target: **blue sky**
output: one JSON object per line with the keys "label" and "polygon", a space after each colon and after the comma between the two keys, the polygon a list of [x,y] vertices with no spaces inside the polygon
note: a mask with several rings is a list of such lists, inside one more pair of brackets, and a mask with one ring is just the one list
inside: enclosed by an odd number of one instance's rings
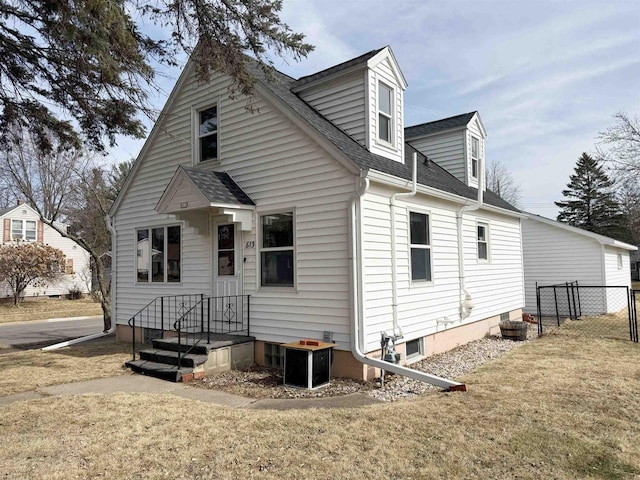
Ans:
{"label": "blue sky", "polygon": [[[507,165],[522,188],[521,208],[552,218],[558,213],[552,201],[558,200],[582,151],[593,151],[598,132],[613,124],[613,114],[619,111],[640,115],[640,0],[565,1],[519,0],[379,1],[285,0],[282,18],[295,31],[303,32],[316,48],[302,63],[276,61],[276,68],[294,77],[307,75],[380,47],[390,45],[409,84],[405,94],[405,125],[412,125],[478,109],[487,130],[486,160],[498,160]],[[124,139],[111,158],[123,160],[136,155],[143,143]],[[161,108],[179,72],[169,72],[156,101]]]}

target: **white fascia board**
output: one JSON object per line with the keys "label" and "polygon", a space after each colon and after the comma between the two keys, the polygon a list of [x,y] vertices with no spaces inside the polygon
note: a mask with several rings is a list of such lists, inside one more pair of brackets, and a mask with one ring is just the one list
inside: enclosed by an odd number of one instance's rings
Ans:
{"label": "white fascia board", "polygon": [[378,53],[372,57],[367,61],[367,66],[370,70],[373,68],[385,58],[389,58],[395,75],[399,85],[404,89],[405,91],[408,85],[403,73],[400,68],[396,59],[390,47],[387,46]]}
{"label": "white fascia board", "polygon": [[482,135],[486,140],[487,135],[486,130],[478,112],[476,110],[476,112],[467,125],[473,121],[473,120],[477,120]]}
{"label": "white fascia board", "polygon": [[156,137],[161,130],[167,117],[166,113],[172,108],[178,95],[182,90],[185,83],[194,68],[194,63],[190,58],[182,71],[153,127],[138,155],[127,177],[123,186],[117,196],[108,213],[108,216],[113,217],[115,214],[139,167],[151,146],[154,142]]}
{"label": "white fascia board", "polygon": [[613,238],[602,235],[556,221],[538,215],[527,213],[526,219],[537,221],[541,223],[580,235],[591,238],[595,240],[602,245],[611,246],[631,251],[637,251],[638,247],[613,239]]}
{"label": "white fascia board", "polygon": [[[435,188],[426,186],[418,183],[417,188],[417,192],[437,198],[449,201],[463,205],[472,205],[478,202],[476,199],[472,199],[453,194],[451,194]],[[367,170],[366,177],[374,181],[390,186],[404,188],[410,188],[411,180],[404,179],[382,172],[375,170]],[[521,213],[509,210],[483,203],[481,210],[493,212],[516,218],[527,218],[526,214]]]}
{"label": "white fascia board", "polygon": [[356,174],[360,174],[360,169],[354,162],[332,143],[314,127],[284,102],[263,85],[260,79],[256,85],[256,89],[259,93],[305,133],[317,143],[351,173]]}

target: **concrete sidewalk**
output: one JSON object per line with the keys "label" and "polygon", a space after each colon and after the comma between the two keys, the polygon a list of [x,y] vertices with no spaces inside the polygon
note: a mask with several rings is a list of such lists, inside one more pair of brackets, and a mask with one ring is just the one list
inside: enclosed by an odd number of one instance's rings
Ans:
{"label": "concrete sidewalk", "polygon": [[291,409],[327,408],[354,408],[379,403],[381,402],[363,394],[353,394],[333,397],[289,399],[263,399],[259,400],[219,391],[189,386],[188,384],[174,383],[142,375],[121,375],[117,376],[40,388],[38,391],[28,392],[6,396],[0,396],[0,407],[21,401],[44,398],[52,396],[61,397],[86,394],[99,394],[104,395],[121,393],[171,394],[184,398],[229,407],[240,408],[284,410]]}

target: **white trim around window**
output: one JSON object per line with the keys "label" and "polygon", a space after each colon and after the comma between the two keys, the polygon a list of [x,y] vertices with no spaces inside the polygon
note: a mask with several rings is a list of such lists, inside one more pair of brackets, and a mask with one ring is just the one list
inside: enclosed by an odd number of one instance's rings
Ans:
{"label": "white trim around window", "polygon": [[411,208],[407,208],[408,236],[409,276],[411,285],[433,285],[433,262],[432,239],[431,214],[429,211]]}
{"label": "white trim around window", "polygon": [[478,263],[489,263],[491,258],[490,226],[488,222],[482,221],[476,221],[476,234],[477,256]]}
{"label": "white trim around window", "polygon": [[477,179],[478,177],[478,169],[480,157],[480,139],[474,136],[471,136],[471,174],[472,178]]}
{"label": "white trim around window", "polygon": [[180,223],[166,225],[153,225],[145,227],[139,227],[134,230],[135,269],[134,276],[136,285],[158,285],[162,284],[173,285],[182,284],[182,252],[183,246],[182,227]]}
{"label": "white trim around window", "polygon": [[209,164],[216,164],[220,163],[220,101],[192,106],[192,134],[193,138],[192,145],[193,165],[197,165],[206,162]]}
{"label": "white trim around window", "polygon": [[387,146],[394,146],[394,118],[395,92],[394,88],[383,82],[378,79],[377,86],[376,111],[377,112],[376,125],[376,141]]}
{"label": "white trim around window", "polygon": [[[270,290],[279,292],[296,290],[298,274],[297,269],[297,247],[296,208],[257,212],[257,242],[256,262],[257,266],[257,289],[262,290]],[[269,232],[270,227],[274,230]]]}
{"label": "white trim around window", "polygon": [[10,232],[10,237],[12,241],[22,241],[35,242],[37,239],[37,221],[35,220],[11,219]]}

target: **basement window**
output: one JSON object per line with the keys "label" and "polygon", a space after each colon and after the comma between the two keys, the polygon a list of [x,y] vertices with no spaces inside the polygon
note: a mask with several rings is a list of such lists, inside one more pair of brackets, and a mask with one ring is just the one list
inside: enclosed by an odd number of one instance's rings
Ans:
{"label": "basement window", "polygon": [[405,351],[406,359],[414,358],[422,355],[422,349],[423,342],[422,344],[422,339],[417,339],[406,342],[405,347]]}
{"label": "basement window", "polygon": [[276,368],[281,369],[284,367],[284,350],[280,344],[270,343],[265,343],[264,363],[266,367]]}

